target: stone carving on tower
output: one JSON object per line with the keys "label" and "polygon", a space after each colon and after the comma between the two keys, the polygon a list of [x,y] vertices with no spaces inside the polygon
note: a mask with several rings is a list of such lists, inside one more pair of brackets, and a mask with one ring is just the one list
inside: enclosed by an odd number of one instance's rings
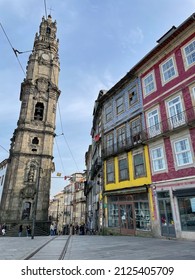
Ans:
{"label": "stone carving on tower", "polygon": [[56,39],[56,33],[57,29],[55,20],[53,23],[51,16],[45,19],[43,16],[40,26],[39,31],[35,36],[34,44],[32,52],[29,57],[27,66],[26,77],[21,85],[20,99],[21,103],[21,108],[18,122],[11,141],[9,161],[7,169],[1,203],[0,214],[0,222],[5,222],[11,224],[28,220],[32,220],[35,207],[35,198],[37,195],[36,216],[36,221],[41,223],[48,222],[48,213],[51,177],[51,173],[53,166],[53,144],[55,133],[56,109],[57,103],[60,93],[58,86],[58,80],[60,68],[58,53],[58,39]]}

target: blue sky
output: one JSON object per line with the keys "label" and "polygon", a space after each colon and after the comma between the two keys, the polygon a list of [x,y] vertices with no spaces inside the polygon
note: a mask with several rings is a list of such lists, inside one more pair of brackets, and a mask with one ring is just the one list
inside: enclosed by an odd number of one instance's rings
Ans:
{"label": "blue sky", "polygon": [[[57,172],[61,172],[63,176],[85,170],[85,154],[91,141],[90,134],[92,123],[92,115],[94,102],[100,89],[109,89],[118,81],[145,55],[156,45],[156,41],[174,25],[178,26],[195,11],[195,0],[66,0],[47,0],[47,14],[51,13],[53,19],[57,21],[57,36],[60,42],[59,49],[61,70],[59,80],[59,87],[61,94],[59,101],[60,114],[57,110],[56,134],[62,134],[60,115],[62,121],[64,136],[57,136],[54,147],[54,159]],[[8,153],[4,149],[9,150],[10,142],[13,132],[17,125],[20,109],[19,95],[21,83],[25,76],[1,28],[0,30],[0,113],[0,146],[0,161],[8,157]],[[0,0],[0,21],[6,32],[13,47],[21,51],[31,50],[33,45],[35,33],[39,31],[39,25],[45,12],[44,0]],[[51,197],[63,189],[69,182],[60,179],[52,179]],[[24,70],[27,64],[29,52],[18,56]]]}

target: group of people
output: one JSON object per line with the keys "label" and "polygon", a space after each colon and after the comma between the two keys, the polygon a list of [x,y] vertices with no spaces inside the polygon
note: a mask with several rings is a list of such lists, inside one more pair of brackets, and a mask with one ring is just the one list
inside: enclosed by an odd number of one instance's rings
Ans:
{"label": "group of people", "polygon": [[[26,228],[26,235],[27,237],[31,236],[31,229],[30,225],[27,225]],[[22,223],[19,227],[18,234],[19,237],[21,237],[23,232],[23,226]]]}
{"label": "group of people", "polygon": [[[7,231],[7,227],[5,223],[2,225],[1,226],[1,232],[2,236],[5,236]],[[26,235],[27,237],[31,236],[31,227],[32,226],[28,225],[26,227]],[[23,232],[23,226],[24,225],[20,224],[18,230],[18,236],[21,237]]]}

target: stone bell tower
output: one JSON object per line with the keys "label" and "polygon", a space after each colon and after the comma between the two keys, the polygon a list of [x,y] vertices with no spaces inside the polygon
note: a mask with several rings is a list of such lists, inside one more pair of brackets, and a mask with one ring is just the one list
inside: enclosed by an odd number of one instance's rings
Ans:
{"label": "stone bell tower", "polygon": [[18,122],[11,141],[10,153],[1,202],[0,215],[0,223],[5,222],[10,225],[21,223],[30,222],[34,216],[34,211],[36,208],[36,221],[43,224],[48,221],[48,212],[51,178],[51,174],[53,167],[53,145],[55,133],[56,107],[60,92],[58,88],[58,78],[60,69],[59,65],[58,48],[58,41],[56,38],[56,22],[53,22],[50,15],[46,20],[43,16],[39,31],[35,36],[34,46],[28,62],[26,76],[21,85],[20,99],[21,103],[21,108]]}

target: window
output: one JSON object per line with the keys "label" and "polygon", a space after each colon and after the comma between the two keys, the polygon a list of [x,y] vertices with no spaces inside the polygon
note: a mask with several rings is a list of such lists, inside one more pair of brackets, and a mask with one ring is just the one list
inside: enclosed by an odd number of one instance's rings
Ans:
{"label": "window", "polygon": [[134,143],[139,143],[141,140],[141,120],[142,119],[138,118],[133,120],[130,122],[130,127],[132,138],[133,143],[136,144]]}
{"label": "window", "polygon": [[[118,227],[119,225],[119,206],[120,205],[116,204],[115,197],[108,197],[108,226],[111,227]],[[117,200],[117,197],[116,198]]]}
{"label": "window", "polygon": [[157,109],[156,109],[152,111],[147,114],[148,124],[148,131],[149,137],[153,137],[161,133],[160,125],[159,120],[159,113]]}
{"label": "window", "polygon": [[192,88],[192,94],[195,101],[195,87]]}
{"label": "window", "polygon": [[195,231],[195,196],[186,196],[182,197],[178,197],[178,203],[180,215],[181,227],[183,231]]}
{"label": "window", "polygon": [[117,115],[123,112],[124,110],[124,108],[123,97],[121,97],[117,99],[116,102],[116,113]]}
{"label": "window", "polygon": [[51,34],[51,28],[49,27],[46,28],[46,33],[49,34]]}
{"label": "window", "polygon": [[138,100],[138,96],[137,89],[136,85],[134,88],[128,91],[129,93],[129,106],[131,106],[137,102]]}
{"label": "window", "polygon": [[162,147],[157,147],[159,148],[151,149],[151,152],[152,164],[154,172],[157,172],[165,169],[165,161],[163,149]]}
{"label": "window", "polygon": [[184,48],[185,57],[187,64],[187,66],[189,66],[195,63],[195,40],[192,42]]}
{"label": "window", "polygon": [[170,58],[170,59],[165,62],[165,63],[161,65],[161,69],[163,77],[163,81],[166,82],[167,82],[175,77],[177,73],[176,74],[176,69],[175,67],[173,58]]}
{"label": "window", "polygon": [[146,176],[145,170],[144,157],[143,153],[138,153],[140,154],[137,154],[133,156],[134,166],[134,176],[135,178],[142,177]]}
{"label": "window", "polygon": [[107,183],[113,183],[115,181],[114,166],[114,160],[109,160],[108,162],[107,160],[106,167],[107,179]]}
{"label": "window", "polygon": [[39,139],[36,137],[34,137],[32,141],[32,144],[37,145],[39,144]]}
{"label": "window", "polygon": [[126,143],[126,133],[125,126],[123,126],[117,129],[117,144],[118,148],[124,147]]}
{"label": "window", "polygon": [[136,227],[137,229],[146,230],[151,230],[150,219],[150,213],[149,206],[148,202],[135,202],[135,207],[136,223]]}
{"label": "window", "polygon": [[38,120],[42,121],[43,119],[44,105],[43,103],[39,102],[38,101],[35,107],[34,118],[34,120]]}
{"label": "window", "polygon": [[156,85],[155,87],[154,72],[151,73],[146,76],[147,77],[143,79],[143,86],[145,94],[146,95],[147,95],[155,91]]}
{"label": "window", "polygon": [[112,107],[113,106],[109,105],[105,108],[105,118],[106,122],[107,122],[112,119]]}
{"label": "window", "polygon": [[106,135],[106,149],[108,153],[114,152],[113,151],[113,133],[108,133],[110,134]]}
{"label": "window", "polygon": [[178,127],[179,126],[183,124],[184,124],[185,120],[185,116],[184,114],[182,105],[180,96],[178,96],[168,102],[168,107],[170,120],[170,124],[172,128]]}
{"label": "window", "polygon": [[175,142],[174,145],[175,152],[177,164],[179,166],[187,165],[193,163],[192,156],[189,143],[189,141],[187,138]]}
{"label": "window", "polygon": [[128,160],[126,156],[118,159],[119,175],[119,181],[126,180],[130,179],[129,178],[128,173]]}

